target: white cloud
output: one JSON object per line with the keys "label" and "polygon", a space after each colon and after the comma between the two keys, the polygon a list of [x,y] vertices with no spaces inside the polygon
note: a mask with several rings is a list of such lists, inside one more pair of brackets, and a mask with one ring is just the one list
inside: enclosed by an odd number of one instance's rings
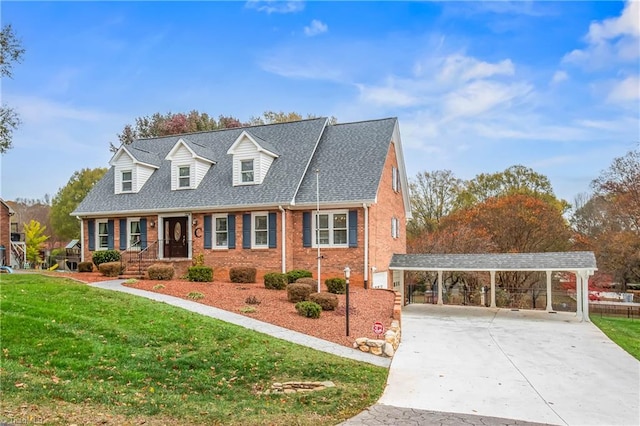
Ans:
{"label": "white cloud", "polygon": [[324,33],[328,31],[328,26],[319,20],[313,19],[315,20],[312,20],[310,25],[304,27],[304,31],[305,35],[310,37],[318,35]]}
{"label": "white cloud", "polygon": [[368,86],[360,84],[356,84],[356,86],[360,91],[361,100],[366,103],[370,103],[376,105],[380,105],[396,107],[405,107],[417,104],[419,100],[403,89],[392,87],[394,85],[380,86]]}
{"label": "white cloud", "polygon": [[304,8],[304,1],[300,0],[283,1],[275,0],[248,0],[245,5],[245,7],[257,10],[268,14],[275,13],[283,13],[281,14],[301,12]]}
{"label": "white cloud", "polygon": [[562,70],[557,70],[554,74],[551,81],[551,84],[558,84],[564,81],[568,80],[569,76],[567,72]]}
{"label": "white cloud", "polygon": [[607,101],[613,103],[617,103],[640,100],[640,77],[637,75],[633,76],[630,76],[620,81],[615,82],[607,98]]}
{"label": "white cloud", "polygon": [[513,76],[515,71],[513,63],[510,59],[506,59],[497,63],[490,63],[478,60],[474,58],[457,54],[446,57],[444,63],[437,77],[440,81],[449,82],[453,81],[458,82],[464,82],[500,75]]}
{"label": "white cloud", "polygon": [[583,49],[576,49],[565,55],[562,62],[583,65],[591,69],[610,67],[620,63],[636,62],[640,55],[639,45],[640,41],[640,1],[628,0],[620,16],[591,23],[585,39],[587,43],[587,47]]}
{"label": "white cloud", "polygon": [[526,83],[521,83],[507,84],[499,82],[485,80],[483,81],[475,81],[463,86],[456,90],[445,95],[443,104],[446,120],[450,120],[454,118],[478,116],[484,113],[503,108],[509,108],[513,102],[523,98],[532,91],[532,87]]}
{"label": "white cloud", "polygon": [[70,120],[84,122],[98,122],[116,119],[116,115],[95,110],[88,108],[79,108],[69,104],[60,103],[49,99],[31,96],[9,96],[9,104],[16,109],[23,121],[30,124],[41,124],[59,120]]}

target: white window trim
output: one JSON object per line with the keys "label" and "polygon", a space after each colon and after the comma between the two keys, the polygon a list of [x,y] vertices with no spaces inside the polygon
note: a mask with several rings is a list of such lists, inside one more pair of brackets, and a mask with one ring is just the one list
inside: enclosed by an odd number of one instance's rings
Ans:
{"label": "white window trim", "polygon": [[[132,246],[131,243],[131,223],[134,222],[140,222],[140,218],[127,218],[127,248],[130,250],[140,250],[142,245],[138,244],[137,246]],[[141,237],[141,232],[140,234],[140,239]]]}
{"label": "white window trim", "polygon": [[[320,244],[321,248],[349,248],[349,210],[338,210],[324,211],[320,210],[319,215],[329,215],[328,221],[329,227],[329,244]],[[333,220],[333,216],[336,214],[344,214],[346,217],[346,243],[342,244],[334,244],[333,241],[334,237]],[[312,229],[312,246],[318,248],[317,239],[319,232],[317,225],[317,218],[318,212],[313,210]]]}
{"label": "white window trim", "polygon": [[[238,160],[239,162],[239,169],[240,173],[239,178],[239,183],[242,185],[255,185],[257,181],[256,170],[257,158],[243,158]],[[249,181],[243,181],[243,174],[249,171],[244,171],[242,170],[242,166],[243,162],[247,162],[249,161],[253,162],[252,163],[252,169],[251,171],[253,175],[253,180]]]}
{"label": "white window trim", "polygon": [[392,217],[391,224],[391,234],[394,239],[400,238],[399,237],[399,222],[398,218],[394,217]]}
{"label": "white window trim", "polygon": [[[212,249],[216,250],[224,250],[228,249],[229,235],[229,229],[228,214],[213,214],[212,217],[212,240],[211,245]],[[217,234],[216,219],[223,218],[227,221],[227,227],[226,231],[227,235],[227,244],[223,246],[217,244]]]}
{"label": "white window trim", "polygon": [[395,166],[392,166],[392,188],[394,192],[398,192],[399,191],[398,178],[399,175],[398,170]]}
{"label": "white window trim", "polygon": [[[95,251],[101,251],[108,250],[108,237],[109,239],[108,230],[108,221],[109,220],[106,219],[102,220],[96,220],[95,223]],[[106,224],[107,230],[107,246],[105,247],[101,247],[100,242],[100,224]]]}
{"label": "white window trim", "polygon": [[[121,187],[120,188],[122,193],[130,193],[134,191],[133,178],[133,170],[131,169],[120,170],[121,183]],[[125,181],[124,177],[124,173],[130,173],[131,177],[131,179],[127,181]],[[125,182],[129,182],[131,186],[130,190],[125,190],[124,187]]]}
{"label": "white window trim", "polygon": [[[193,189],[193,181],[194,179],[193,174],[193,170],[194,168],[192,164],[178,164],[180,165],[176,165],[176,189],[178,190]],[[189,169],[189,185],[187,186],[181,186],[180,183],[181,178],[180,174],[180,170],[181,168],[185,168],[188,167]]]}
{"label": "white window trim", "polygon": [[[268,212],[253,212],[251,215],[251,249],[269,249],[269,216]],[[255,218],[259,216],[264,216],[266,219],[267,228],[266,229],[267,236],[267,240],[266,244],[262,245],[257,245],[255,235],[256,237]]]}

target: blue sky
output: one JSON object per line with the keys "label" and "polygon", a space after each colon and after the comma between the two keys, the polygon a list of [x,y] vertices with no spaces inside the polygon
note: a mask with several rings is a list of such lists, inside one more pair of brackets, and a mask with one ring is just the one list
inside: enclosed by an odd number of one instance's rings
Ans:
{"label": "blue sky", "polygon": [[343,122],[398,116],[409,179],[421,171],[450,170],[459,178],[469,179],[480,173],[498,172],[518,163],[550,178],[557,196],[572,202],[577,194],[589,191],[589,183],[616,158],[637,147],[640,140],[640,2],[629,2],[355,2],[303,1],[283,2],[1,2],[1,24],[12,24],[26,51],[24,61],[14,67],[14,79],[2,79],[2,102],[14,107],[24,121],[14,135],[14,148],[1,157],[1,195],[4,199],[53,197],[77,169],[109,166],[109,144],[128,122],[156,112],[187,112],[194,109],[214,116],[231,115],[245,121],[268,110],[338,117]]}

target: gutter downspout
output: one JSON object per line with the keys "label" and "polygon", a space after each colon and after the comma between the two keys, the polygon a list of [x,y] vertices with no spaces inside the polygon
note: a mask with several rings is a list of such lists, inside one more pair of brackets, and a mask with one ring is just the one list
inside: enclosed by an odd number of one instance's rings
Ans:
{"label": "gutter downspout", "polygon": [[80,237],[81,245],[81,262],[85,261],[84,251],[85,249],[84,244],[85,246],[84,237],[84,229],[82,217],[76,216],[76,219],[80,221],[81,233]]}
{"label": "gutter downspout", "polygon": [[368,289],[369,268],[368,265],[369,247],[369,243],[368,208],[366,203],[363,203],[364,215],[364,289]]}
{"label": "gutter downspout", "polygon": [[280,204],[278,207],[281,212],[281,226],[282,230],[281,231],[282,235],[281,240],[282,238],[282,273],[286,273],[286,225],[285,210]]}

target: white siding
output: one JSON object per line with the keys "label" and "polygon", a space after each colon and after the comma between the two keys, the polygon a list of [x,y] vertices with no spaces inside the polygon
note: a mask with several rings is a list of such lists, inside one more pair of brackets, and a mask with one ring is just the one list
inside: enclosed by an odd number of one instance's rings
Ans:
{"label": "white siding", "polygon": [[133,183],[134,191],[137,192],[140,190],[155,170],[154,168],[146,166],[140,165],[136,165],[133,171]]}
{"label": "white siding", "polygon": [[115,164],[114,182],[115,188],[115,193],[118,194],[122,193],[122,172],[128,170],[132,171],[132,177],[133,181],[132,187],[135,191],[136,186],[135,183],[136,181],[135,176],[134,165],[133,161],[128,155],[124,154],[120,155]]}
{"label": "white siding", "polygon": [[195,159],[195,172],[192,171],[192,175],[194,175],[195,182],[192,183],[193,187],[197,187],[211,166],[211,164],[200,160]]}
{"label": "white siding", "polygon": [[243,160],[254,159],[254,183],[259,183],[259,154],[255,145],[245,137],[243,141],[236,146],[233,155],[233,185],[235,186],[242,185],[241,176],[241,167],[240,162]]}
{"label": "white siding", "polygon": [[191,153],[187,148],[182,145],[176,151],[172,157],[171,168],[171,189],[175,190],[179,189],[178,178],[178,168],[182,166],[190,166],[190,182],[192,189],[194,186],[194,175],[195,163]]}
{"label": "white siding", "polygon": [[259,163],[259,176],[257,184],[258,183],[262,183],[274,159],[270,156],[263,153],[261,153]]}

